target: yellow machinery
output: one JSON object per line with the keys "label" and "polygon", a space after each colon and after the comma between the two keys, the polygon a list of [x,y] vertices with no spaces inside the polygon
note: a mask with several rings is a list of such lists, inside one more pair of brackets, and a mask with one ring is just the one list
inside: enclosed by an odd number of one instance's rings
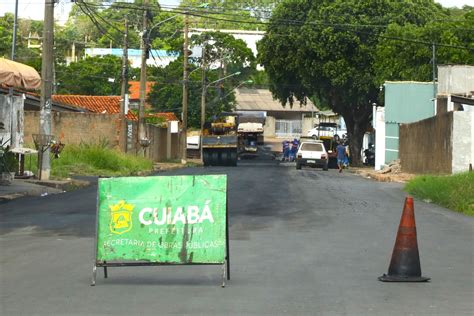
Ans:
{"label": "yellow machinery", "polygon": [[220,117],[211,122],[205,123],[202,139],[202,146],[203,162],[205,166],[237,166],[238,141],[237,124],[236,120],[237,116],[235,114],[223,113]]}

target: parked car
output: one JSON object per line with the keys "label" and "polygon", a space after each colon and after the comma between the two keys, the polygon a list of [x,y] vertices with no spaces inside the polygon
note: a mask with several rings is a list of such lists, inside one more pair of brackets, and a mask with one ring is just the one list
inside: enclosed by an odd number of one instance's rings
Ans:
{"label": "parked car", "polygon": [[304,166],[319,167],[326,171],[328,170],[328,155],[324,146],[323,142],[318,140],[301,140],[301,143],[298,149],[296,157],[296,169],[300,169]]}
{"label": "parked car", "polygon": [[308,131],[307,136],[315,139],[319,139],[321,137],[336,137],[338,141],[343,138],[347,137],[347,130],[339,129],[337,124],[335,123],[324,123],[324,122],[317,125],[315,125],[314,128]]}

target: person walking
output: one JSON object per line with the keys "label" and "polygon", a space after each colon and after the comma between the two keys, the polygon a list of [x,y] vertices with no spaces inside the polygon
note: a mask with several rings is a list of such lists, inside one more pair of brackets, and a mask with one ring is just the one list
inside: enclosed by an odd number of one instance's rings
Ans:
{"label": "person walking", "polygon": [[346,147],[340,142],[336,148],[337,156],[337,162],[339,170],[339,173],[341,173],[344,167],[345,160],[346,156]]}

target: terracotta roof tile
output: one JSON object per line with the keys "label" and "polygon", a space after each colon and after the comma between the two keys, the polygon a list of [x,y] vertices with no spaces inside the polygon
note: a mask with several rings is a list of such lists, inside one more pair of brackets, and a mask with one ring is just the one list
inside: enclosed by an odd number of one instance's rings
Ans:
{"label": "terracotta roof tile", "polygon": [[[129,99],[134,100],[138,100],[140,97],[139,91],[140,83],[139,81],[130,81],[128,82],[130,86],[129,89]],[[147,81],[146,84],[146,95],[148,96],[149,93],[152,87],[155,83],[156,82],[151,82]]]}
{"label": "terracotta roof tile", "polygon": [[[112,114],[119,113],[120,109],[120,104],[121,96],[96,96],[74,95],[53,95],[52,98],[54,102],[60,103],[65,105],[69,105],[78,107],[83,108],[95,113],[104,113]],[[174,113],[154,113],[149,116],[162,117],[166,119],[166,121],[177,120],[177,119]],[[137,115],[130,111],[129,111],[127,115],[127,119],[136,121],[138,119]]]}

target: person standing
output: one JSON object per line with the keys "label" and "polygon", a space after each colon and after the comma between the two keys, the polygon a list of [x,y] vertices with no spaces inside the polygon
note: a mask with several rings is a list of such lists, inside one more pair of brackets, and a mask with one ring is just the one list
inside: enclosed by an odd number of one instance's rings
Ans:
{"label": "person standing", "polygon": [[344,167],[344,164],[346,156],[346,147],[340,142],[336,148],[337,156],[337,162],[339,170],[339,173],[341,173]]}

